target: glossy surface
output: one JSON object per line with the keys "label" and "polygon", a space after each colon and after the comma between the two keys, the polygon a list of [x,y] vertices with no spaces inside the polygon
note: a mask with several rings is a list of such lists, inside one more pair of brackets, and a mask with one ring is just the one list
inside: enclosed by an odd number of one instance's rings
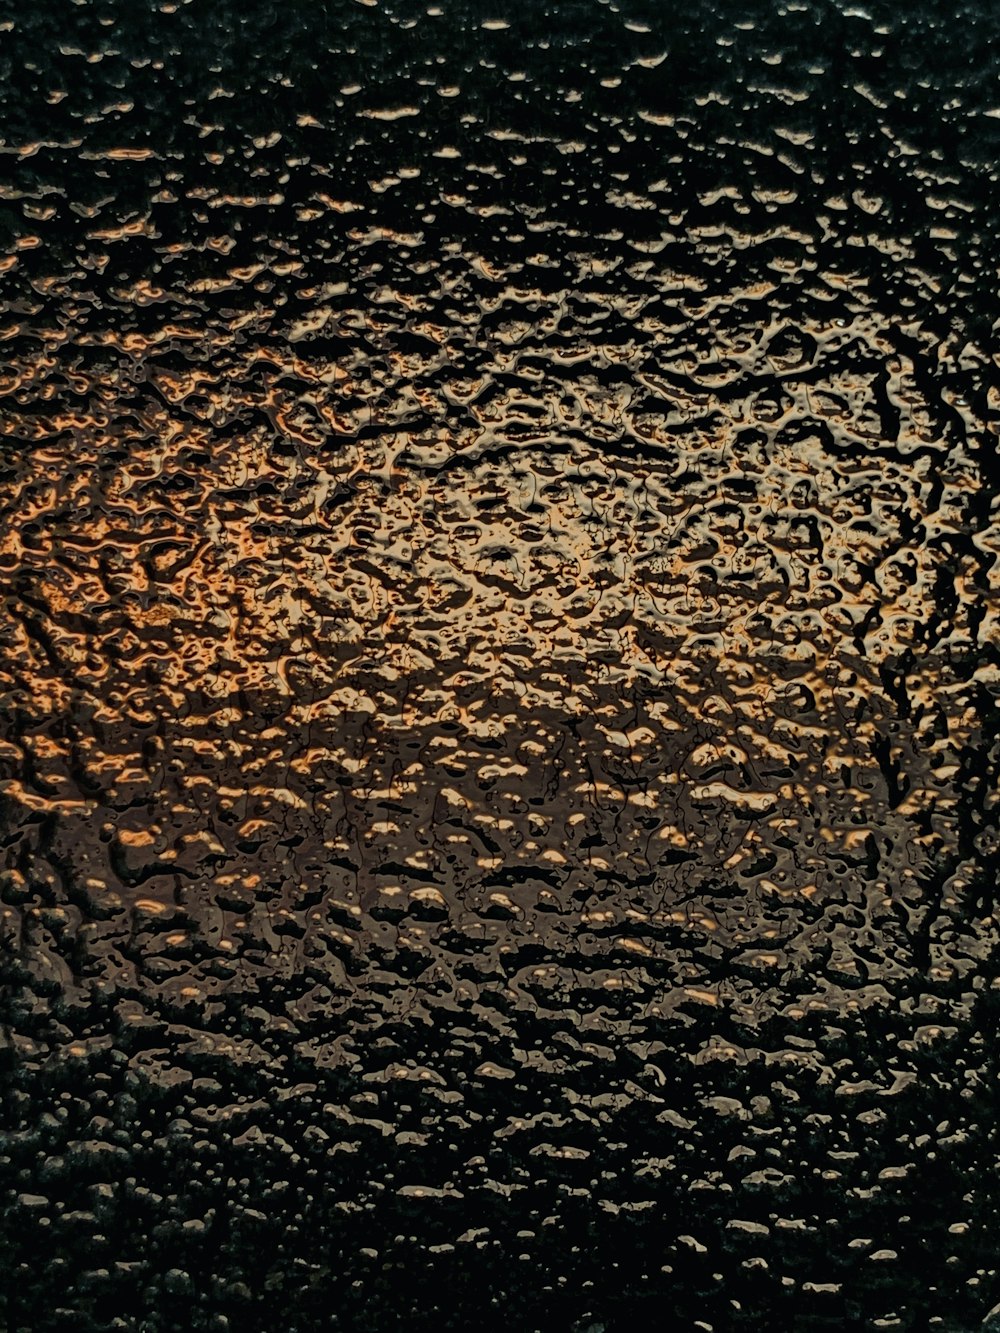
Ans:
{"label": "glossy surface", "polygon": [[997,656],[996,65],[989,6],[699,5],[669,18],[651,5],[586,3],[489,13],[480,6],[101,4],[5,8],[0,523],[5,1080],[3,1296],[11,1329],[695,1329],[977,1328],[996,1301]]}

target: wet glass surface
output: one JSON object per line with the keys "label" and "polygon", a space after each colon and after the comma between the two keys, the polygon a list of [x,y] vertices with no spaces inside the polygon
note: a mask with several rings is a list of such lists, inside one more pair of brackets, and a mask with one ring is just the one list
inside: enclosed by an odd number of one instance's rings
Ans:
{"label": "wet glass surface", "polygon": [[990,4],[694,3],[411,4],[394,0],[294,5],[47,0],[36,8],[0,4],[0,636],[0,905],[3,927],[2,1311],[11,1330],[695,1330],[979,1329],[997,1303],[998,713],[997,16]]}

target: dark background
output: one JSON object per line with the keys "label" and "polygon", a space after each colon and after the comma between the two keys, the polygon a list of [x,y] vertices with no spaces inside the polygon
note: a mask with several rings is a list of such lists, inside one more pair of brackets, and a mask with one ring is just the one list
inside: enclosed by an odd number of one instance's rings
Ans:
{"label": "dark background", "polygon": [[989,4],[502,5],[113,3],[0,4],[2,318],[0,823],[4,861],[2,1309],[10,1330],[498,1330],[979,1328],[1000,1297],[997,1278],[996,554],[997,23]]}

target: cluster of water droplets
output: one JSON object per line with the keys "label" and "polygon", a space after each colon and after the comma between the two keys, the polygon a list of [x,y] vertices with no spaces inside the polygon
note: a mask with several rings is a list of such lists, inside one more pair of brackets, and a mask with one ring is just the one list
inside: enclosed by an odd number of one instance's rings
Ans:
{"label": "cluster of water droplets", "polygon": [[[814,4],[662,16],[641,5],[569,4],[492,16],[462,5],[303,7],[74,4],[65,22],[45,12],[8,17],[2,201],[0,747],[8,1087],[4,1144],[13,1328],[388,1328],[468,1327],[613,1329],[671,1318],[678,1328],[965,1328],[997,1299],[988,1141],[996,1105],[997,635],[996,363],[991,341],[996,119],[984,15]],[[39,1286],[39,1245],[66,1298]]]}

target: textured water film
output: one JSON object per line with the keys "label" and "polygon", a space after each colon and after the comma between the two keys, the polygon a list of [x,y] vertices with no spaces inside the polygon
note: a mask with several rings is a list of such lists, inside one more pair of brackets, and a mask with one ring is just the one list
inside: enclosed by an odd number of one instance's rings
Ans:
{"label": "textured water film", "polygon": [[998,15],[990,0],[850,4],[847,0],[341,2],[4,0],[0,4],[0,909],[3,929],[0,1316],[13,1333],[570,1331],[974,1330],[998,1318],[998,693]]}

